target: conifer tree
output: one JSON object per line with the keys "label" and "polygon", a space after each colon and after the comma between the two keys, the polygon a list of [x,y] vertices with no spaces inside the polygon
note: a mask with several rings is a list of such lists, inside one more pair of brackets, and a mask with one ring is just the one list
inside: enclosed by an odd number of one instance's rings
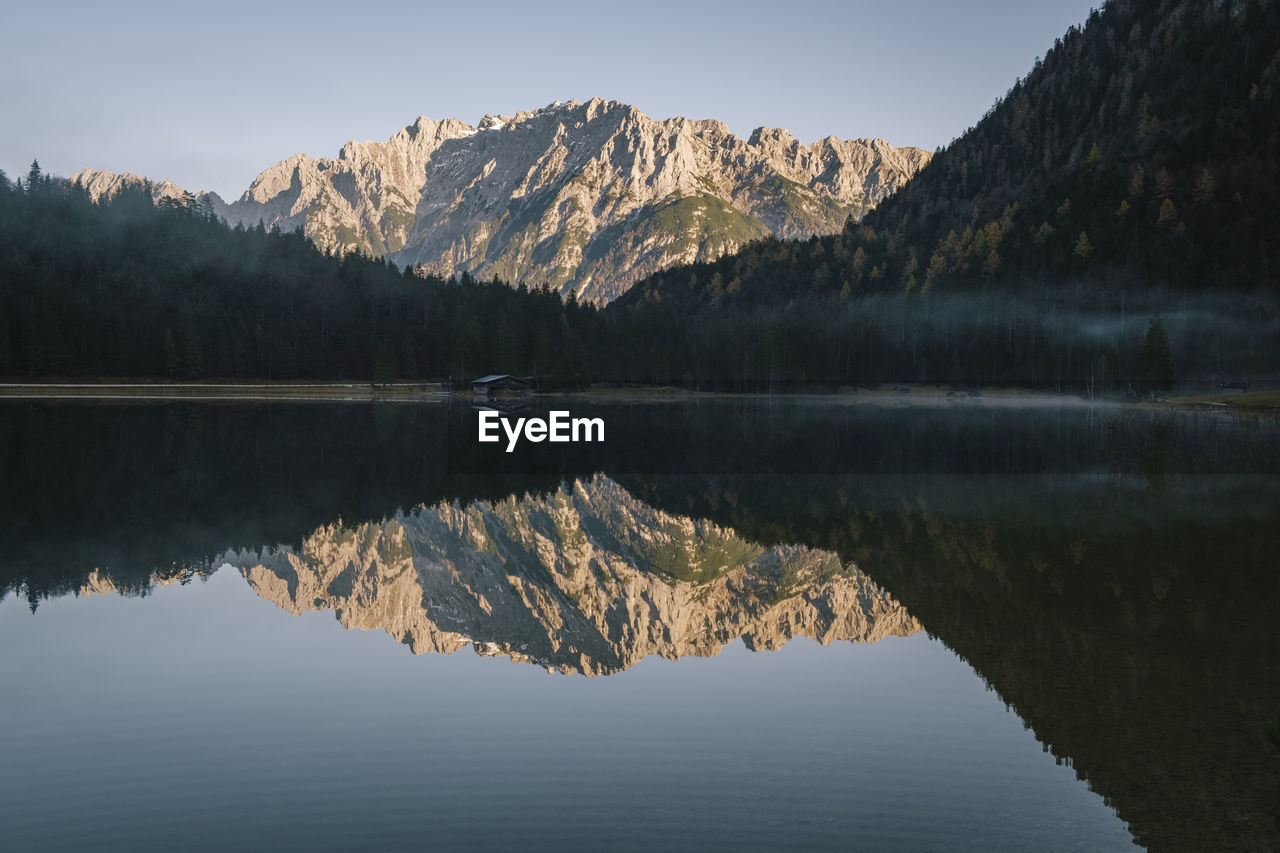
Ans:
{"label": "conifer tree", "polygon": [[1076,256],[1080,257],[1082,261],[1087,261],[1090,256],[1093,252],[1093,248],[1086,232],[1082,231],[1077,240],[1073,251]]}
{"label": "conifer tree", "polygon": [[1160,315],[1156,314],[1151,318],[1142,349],[1141,358],[1142,377],[1148,389],[1153,393],[1171,389],[1174,384],[1174,370],[1169,339]]}
{"label": "conifer tree", "polygon": [[1215,196],[1216,190],[1216,182],[1211,172],[1206,167],[1197,180],[1193,190],[1193,201],[1197,204],[1204,204],[1212,202]]}
{"label": "conifer tree", "polygon": [[1137,199],[1142,196],[1145,186],[1145,175],[1142,163],[1138,163],[1135,168],[1130,182],[1128,194],[1130,199]]}

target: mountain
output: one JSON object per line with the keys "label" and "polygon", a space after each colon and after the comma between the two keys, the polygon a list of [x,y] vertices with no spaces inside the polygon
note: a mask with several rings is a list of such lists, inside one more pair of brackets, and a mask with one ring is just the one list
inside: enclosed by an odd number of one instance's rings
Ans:
{"label": "mountain", "polygon": [[149,191],[154,204],[161,205],[166,202],[172,203],[207,202],[213,214],[223,218],[234,215],[231,209],[217,193],[202,190],[191,192],[170,180],[151,181],[145,177],[127,172],[119,173],[103,170],[85,169],[72,177],[72,182],[82,187],[91,199],[98,200],[104,197],[111,197],[128,187],[146,186]]}
{"label": "mountain", "polygon": [[456,118],[442,121],[420,118],[385,142],[347,142],[334,160],[297,154],[260,173],[241,197],[231,205],[227,218],[233,224],[255,225],[259,222],[288,231],[300,228],[322,249],[341,254],[357,250],[379,258],[405,248],[415,223],[415,216],[432,161],[445,143],[464,139],[477,131]]}
{"label": "mountain", "polygon": [[1072,27],[975,125],[935,156],[905,187],[844,233],[811,244],[760,244],[712,266],[676,269],[645,282],[634,298],[649,290],[667,300],[704,299],[691,285],[693,276],[704,283],[716,271],[741,279],[729,300],[747,303],[792,299],[801,294],[934,293],[1004,284],[1026,293],[1028,283],[1044,285],[1052,298],[1069,281],[1118,304],[1120,294],[1137,290],[1277,292],[1280,250],[1274,230],[1280,211],[1280,4],[1258,0],[1112,0],[1081,27]]}
{"label": "mountain", "polygon": [[[347,143],[335,158],[291,157],[260,173],[242,197],[218,213],[232,223],[300,228],[323,249],[341,253],[357,250],[444,276],[467,271],[478,277],[542,284],[589,301],[608,302],[646,274],[676,264],[713,259],[766,235],[795,238],[834,233],[887,197],[930,160],[927,151],[894,147],[879,139],[840,140],[832,136],[804,146],[784,130],[760,127],[743,141],[719,121],[655,120],[626,104],[595,99],[560,103],[510,116],[487,115],[474,127],[455,119],[419,119],[384,142]],[[111,186],[110,173],[86,171],[74,178],[90,188]]]}
{"label": "mountain", "polygon": [[563,485],[551,494],[468,504],[441,503],[379,522],[325,525],[306,538],[300,547],[231,552],[218,559],[237,567],[258,594],[292,613],[331,609],[347,629],[383,629],[416,652],[453,652],[470,645],[480,654],[501,655],[561,672],[606,675],[627,669],[649,656],[713,655],[738,637],[751,649],[776,649],[797,635],[823,642],[876,640],[915,633],[921,625],[861,572],[832,553],[796,546],[761,547],[718,525],[655,510],[604,475]]}

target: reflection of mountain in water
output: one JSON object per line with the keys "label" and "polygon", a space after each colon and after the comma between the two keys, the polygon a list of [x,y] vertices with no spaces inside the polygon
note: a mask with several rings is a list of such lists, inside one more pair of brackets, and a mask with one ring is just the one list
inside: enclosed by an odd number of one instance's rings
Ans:
{"label": "reflection of mountain in water", "polygon": [[[1280,851],[1280,634],[1280,573],[1276,573],[1276,519],[1280,517],[1280,478],[1260,476],[1166,476],[1140,483],[1053,477],[808,478],[619,478],[634,494],[651,504],[705,518],[758,540],[802,542],[856,562],[980,675],[1053,753],[1118,811],[1140,846],[1151,851]],[[1260,442],[1275,440],[1274,426],[1253,425]]]}
{"label": "reflection of mountain in water", "polygon": [[[899,601],[991,685],[1051,751],[1112,804],[1143,847],[1153,850],[1280,850],[1280,631],[1280,573],[1274,571],[1280,498],[1280,438],[1273,420],[1129,411],[911,409],[729,400],[580,411],[609,414],[610,442],[552,459],[479,465],[473,429],[443,407],[27,406],[0,411],[0,444],[22,449],[0,459],[0,596],[12,590],[31,604],[76,590],[144,594],[150,583],[184,582],[228,560],[241,568],[261,592],[294,612],[332,606],[345,626],[383,629],[419,650],[476,647],[573,671],[614,672],[649,654],[710,654],[737,635],[762,648],[792,637],[871,638],[918,629]],[[420,501],[430,506],[376,525],[331,525],[333,518],[370,519]],[[209,561],[233,543],[302,542],[296,549],[235,552]],[[561,472],[610,471],[556,491]],[[806,546],[765,550],[749,541],[802,543]],[[510,498],[517,485],[544,497]]]}
{"label": "reflection of mountain in water", "polygon": [[452,652],[470,644],[481,654],[502,655],[561,671],[599,675],[623,671],[647,656],[713,655],[738,636],[752,649],[776,649],[795,636],[807,636],[824,643],[840,640],[870,641],[917,632],[921,626],[896,602],[855,567],[829,552],[782,546],[764,549],[717,525],[656,511],[604,476],[598,476],[538,497],[424,507],[380,523],[324,526],[305,539],[301,547],[230,552],[221,559],[238,567],[259,595],[294,613],[331,608],[346,629],[383,629],[417,652]]}

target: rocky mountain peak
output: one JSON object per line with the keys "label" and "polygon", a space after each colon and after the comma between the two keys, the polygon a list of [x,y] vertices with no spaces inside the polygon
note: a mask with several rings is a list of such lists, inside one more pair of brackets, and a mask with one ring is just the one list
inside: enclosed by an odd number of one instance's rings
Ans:
{"label": "rocky mountain peak", "polygon": [[[629,104],[594,97],[586,102],[572,100],[510,115],[488,114],[475,127],[456,119],[419,118],[385,141],[347,142],[333,159],[296,154],[259,174],[237,202],[219,211],[229,222],[303,230],[323,249],[341,252],[358,250],[444,277],[462,273],[552,287],[590,301],[609,302],[642,277],[668,266],[713,258],[770,233],[789,239],[838,231],[849,216],[859,217],[921,168],[930,156],[917,148],[895,148],[878,139],[844,140],[833,137],[805,146],[785,130],[759,127],[744,142],[718,120],[654,119]],[[110,173],[94,173],[97,184],[111,183]]]}
{"label": "rocky mountain peak", "polygon": [[748,144],[754,147],[764,149],[773,148],[788,149],[799,146],[799,142],[785,129],[762,126],[754,129],[748,140]]}
{"label": "rocky mountain peak", "polygon": [[[188,191],[174,182],[167,180],[156,182],[139,175],[127,172],[114,172],[87,168],[71,176],[71,184],[81,186],[88,194],[91,199],[109,198],[125,186],[140,186],[150,183],[150,190],[153,201],[158,202],[166,199],[181,200],[185,198]],[[215,192],[202,190],[191,194],[197,199],[210,201],[216,215],[224,217],[229,210],[228,204]]]}

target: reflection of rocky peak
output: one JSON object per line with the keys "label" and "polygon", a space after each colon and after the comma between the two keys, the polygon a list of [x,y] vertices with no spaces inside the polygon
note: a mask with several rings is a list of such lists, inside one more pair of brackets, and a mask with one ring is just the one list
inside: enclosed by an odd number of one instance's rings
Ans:
{"label": "reflection of rocky peak", "polygon": [[77,596],[84,597],[92,595],[104,595],[114,593],[119,591],[115,581],[108,575],[95,568],[89,574],[76,592]]}
{"label": "reflection of rocky peak", "polygon": [[647,656],[713,655],[738,636],[752,649],[778,648],[793,636],[809,636],[825,644],[837,640],[871,641],[920,630],[917,621],[852,565],[844,565],[836,555],[801,547],[761,548],[712,523],[668,515],[641,503],[610,479],[598,475],[546,496],[419,509],[384,522],[321,527],[296,550],[284,548],[226,554],[223,559],[237,566],[259,594],[293,613],[332,608],[345,628],[384,629],[417,652],[452,652],[470,644],[481,654],[503,655],[562,671],[599,675],[625,670]]}
{"label": "reflection of rocky peak", "polygon": [[76,596],[83,597],[116,593],[123,595],[133,594],[146,595],[154,586],[166,586],[176,583],[185,585],[195,578],[206,578],[209,572],[207,567],[175,567],[167,571],[152,571],[141,584],[121,586],[114,577],[108,573],[96,568],[89,572],[84,581],[75,591]]}

